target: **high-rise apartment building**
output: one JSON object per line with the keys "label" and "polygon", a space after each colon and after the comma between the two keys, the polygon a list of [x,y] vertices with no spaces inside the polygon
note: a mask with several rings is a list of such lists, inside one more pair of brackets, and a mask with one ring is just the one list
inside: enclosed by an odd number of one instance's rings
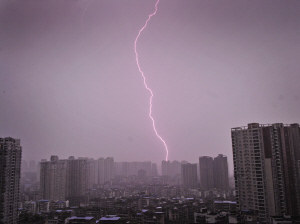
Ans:
{"label": "high-rise apartment building", "polygon": [[181,163],[179,161],[175,160],[170,164],[170,175],[173,177],[177,175],[179,175],[180,178],[181,172]]}
{"label": "high-rise apartment building", "polygon": [[114,158],[112,157],[107,157],[104,161],[104,180],[105,182],[109,182],[114,179],[115,174],[114,169]]}
{"label": "high-rise apartment building", "polygon": [[9,223],[13,224],[17,223],[18,215],[18,204],[20,195],[20,181],[21,163],[22,149],[20,145],[20,140],[9,137],[5,138],[0,138],[0,199],[0,223]]}
{"label": "high-rise apartment building", "polygon": [[299,124],[284,125],[280,123],[269,125],[263,125],[256,123],[252,123],[245,127],[239,127],[231,129],[233,155],[237,205],[237,209],[242,210],[246,209],[254,211],[259,217],[261,222],[269,223],[269,217],[277,215],[299,215],[300,204],[299,196],[300,196],[299,173],[300,149],[300,143]]}
{"label": "high-rise apartment building", "polygon": [[66,174],[67,160],[59,160],[58,156],[51,156],[51,157],[50,161],[44,161],[40,163],[40,195],[41,199],[54,200],[65,200],[66,198]]}
{"label": "high-rise apartment building", "polygon": [[86,191],[89,187],[90,173],[90,160],[86,158],[81,158],[75,159],[72,155],[66,160],[59,160],[58,156],[51,156],[50,161],[41,161],[40,166],[40,195],[41,199],[50,200],[67,200],[76,197],[85,195]]}
{"label": "high-rise apartment building", "polygon": [[147,174],[148,175],[152,175],[152,164],[150,161],[146,161],[142,162],[135,161],[133,162],[114,162],[115,166],[115,175],[121,175],[125,177],[131,176],[134,175],[138,175],[138,171],[141,169],[145,170]]}
{"label": "high-rise apartment building", "polygon": [[98,165],[98,182],[97,180],[98,186],[104,185],[103,184],[105,183],[104,172],[105,174],[104,162],[104,158],[100,157],[97,161]]}
{"label": "high-rise apartment building", "polygon": [[183,186],[187,187],[194,188],[198,187],[197,168],[197,164],[192,164],[189,163],[185,164],[181,164],[181,179]]}
{"label": "high-rise apartment building", "polygon": [[179,175],[180,177],[181,173],[181,163],[179,161],[175,160],[173,162],[167,161],[163,160],[165,161],[162,161],[162,175],[165,176],[173,177],[177,175],[177,176]]}
{"label": "high-rise apartment building", "polygon": [[199,161],[200,179],[200,185],[201,189],[205,190],[209,190],[213,188],[214,188],[214,161],[212,157],[206,156],[201,156],[200,158],[199,156]]}
{"label": "high-rise apartment building", "polygon": [[218,155],[218,156],[214,158],[213,167],[214,171],[214,187],[218,189],[227,190],[229,187],[228,167],[227,157],[221,154]]}
{"label": "high-rise apartment building", "polygon": [[[103,184],[108,183],[115,178],[115,164],[114,159],[113,157],[109,157],[105,158],[101,157],[97,160],[89,159],[89,170],[88,172],[90,177],[90,181],[89,188],[93,186],[101,187]],[[119,166],[123,166],[120,163]]]}
{"label": "high-rise apartment building", "polygon": [[121,162],[114,162],[114,158],[112,157],[107,157],[106,159],[102,158],[100,158],[97,160],[91,159],[87,159],[89,164],[88,172],[89,174],[89,181],[88,188],[92,188],[99,187],[104,184],[108,182],[109,182],[115,178],[115,175],[122,175],[122,169],[123,163]]}
{"label": "high-rise apartment building", "polygon": [[151,176],[157,176],[158,175],[157,164],[156,163],[152,163],[151,168]]}
{"label": "high-rise apartment building", "polygon": [[37,168],[36,161],[32,160],[29,162],[28,172],[32,172],[33,173],[37,172]]}
{"label": "high-rise apartment building", "polygon": [[163,160],[162,163],[162,176],[170,176],[170,173],[171,165],[170,161]]}
{"label": "high-rise apartment building", "polygon": [[123,162],[116,162],[115,160],[114,165],[114,167],[115,175],[118,176],[123,174],[123,169],[122,171],[123,166]]}
{"label": "high-rise apartment building", "polygon": [[50,161],[45,160],[40,162],[40,193],[41,199],[50,200],[69,200],[71,205],[78,205],[84,198],[88,189],[100,187],[114,179],[114,157],[100,158],[96,160],[84,157],[80,157],[76,160],[74,156],[71,156],[67,159],[63,160],[59,160],[58,156],[52,156]]}
{"label": "high-rise apartment building", "polygon": [[96,188],[98,184],[98,171],[99,173],[98,161],[91,158],[92,159],[88,159],[88,166],[89,178],[87,188],[89,189]]}
{"label": "high-rise apartment building", "polygon": [[66,195],[67,199],[71,198],[85,195],[88,187],[89,173],[89,163],[87,158],[79,158],[77,159],[69,158],[67,162],[67,166],[66,173],[67,174],[66,179]]}
{"label": "high-rise apartment building", "polygon": [[126,177],[130,176],[129,175],[129,162],[123,162],[122,165],[122,170],[121,174]]}

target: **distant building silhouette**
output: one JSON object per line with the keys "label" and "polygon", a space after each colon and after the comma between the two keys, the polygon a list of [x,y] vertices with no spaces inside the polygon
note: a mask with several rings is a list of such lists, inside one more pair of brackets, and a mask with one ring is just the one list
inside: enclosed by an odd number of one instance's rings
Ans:
{"label": "distant building silhouette", "polygon": [[40,195],[41,199],[56,200],[65,200],[66,196],[66,175],[67,161],[65,160],[60,160],[59,161],[58,156],[51,156],[51,157],[50,161],[44,161],[40,163]]}
{"label": "distant building silhouette", "polygon": [[66,181],[66,199],[70,201],[70,205],[73,206],[77,204],[73,202],[73,198],[80,196],[84,196],[86,193],[88,182],[89,169],[88,168],[88,159],[86,158],[79,158],[77,159],[69,159],[67,162],[67,168],[66,172],[67,176]]}
{"label": "distant building silhouette", "polygon": [[151,172],[151,176],[158,176],[157,164],[156,163],[152,163]]}
{"label": "distant building silhouette", "polygon": [[173,177],[177,175],[180,175],[181,173],[181,163],[178,161],[174,160],[170,165],[170,175]]}
{"label": "distant building silhouette", "polygon": [[50,161],[44,161],[40,163],[40,195],[41,199],[50,200],[65,200],[76,196],[80,196],[85,194],[88,187],[89,169],[89,164],[87,158],[80,158],[76,159],[71,155],[68,160],[59,160],[58,156],[51,156]]}
{"label": "distant building silhouette", "polygon": [[123,171],[122,168],[123,170],[123,162],[116,162],[115,160],[114,165],[115,175],[122,175]]}
{"label": "distant building silhouette", "polygon": [[0,223],[8,223],[13,224],[17,223],[18,215],[18,204],[20,197],[20,182],[21,164],[22,148],[20,145],[20,140],[9,137],[5,138],[0,138]]}
{"label": "distant building silhouette", "polygon": [[170,176],[171,165],[170,161],[163,160],[162,163],[162,176]]}
{"label": "distant building silhouette", "polygon": [[187,187],[194,188],[198,187],[197,168],[197,164],[192,164],[189,163],[185,164],[181,164],[181,179],[183,186]]}
{"label": "distant building silhouette", "polygon": [[162,161],[162,175],[165,176],[173,177],[177,175],[181,176],[181,163],[179,161],[175,160],[173,162],[167,161],[163,160],[165,161]]}
{"label": "distant building silhouette", "polygon": [[21,173],[27,172],[28,170],[28,162],[26,160],[22,160],[21,165]]}
{"label": "distant building silhouette", "polygon": [[218,156],[214,158],[213,167],[214,165],[214,188],[220,189],[223,190],[227,190],[229,187],[228,167],[227,157],[221,154],[218,155]]}
{"label": "distant building silhouette", "polygon": [[100,186],[104,184],[106,180],[105,179],[105,174],[104,176],[105,171],[104,158],[100,157],[97,161],[98,167],[98,180],[95,182],[99,185],[97,186]]}
{"label": "distant building silhouette", "polygon": [[199,158],[199,162],[200,180],[200,185],[201,189],[205,190],[209,190],[213,188],[214,188],[214,161],[212,157],[206,156],[202,156],[200,157]]}
{"label": "distant building silhouette", "polygon": [[115,174],[114,165],[114,158],[112,157],[107,157],[104,161],[104,182],[109,182],[114,179]]}
{"label": "distant building silhouette", "polygon": [[85,200],[83,195],[86,195],[88,189],[97,188],[101,188],[105,184],[111,184],[111,183],[115,176],[114,171],[114,157],[100,158],[96,160],[85,157],[80,157],[76,160],[74,156],[71,156],[67,159],[63,160],[59,160],[58,156],[51,156],[50,161],[44,160],[40,162],[40,198],[47,200],[70,200],[70,205],[74,206],[79,204],[81,200]]}
{"label": "distant building silhouette", "polygon": [[284,125],[280,123],[269,125],[261,125],[257,123],[251,123],[246,127],[231,128],[233,157],[234,161],[234,172],[236,191],[237,209],[242,210],[252,210],[259,215],[260,222],[269,222],[269,216],[289,215],[294,216],[299,215],[300,204],[299,195],[300,197],[299,174],[300,148],[300,143],[299,124]]}
{"label": "distant building silhouette", "polygon": [[147,179],[147,173],[144,169],[140,169],[138,172],[138,180],[141,181],[146,181]]}
{"label": "distant building silhouette", "polygon": [[97,184],[98,186],[98,182],[99,166],[98,161],[91,158],[89,159],[88,160],[88,165],[89,175],[88,184],[87,188],[90,189],[98,187]]}
{"label": "distant building silhouette", "polygon": [[32,160],[29,162],[29,166],[28,170],[29,168],[28,172],[34,172],[32,173],[37,172],[37,166],[36,161]]}
{"label": "distant building silhouette", "polygon": [[150,161],[138,162],[140,161],[135,161],[133,162],[114,162],[115,171],[114,174],[116,175],[120,175],[126,177],[132,176],[136,176],[138,175],[138,171],[141,169],[145,170],[147,173],[147,175],[152,175],[152,165],[153,165]]}

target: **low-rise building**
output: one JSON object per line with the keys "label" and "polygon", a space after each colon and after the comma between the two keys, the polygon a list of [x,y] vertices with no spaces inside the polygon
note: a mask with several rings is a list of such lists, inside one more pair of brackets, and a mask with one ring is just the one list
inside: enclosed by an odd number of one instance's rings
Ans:
{"label": "low-rise building", "polygon": [[80,217],[74,216],[69,218],[68,217],[68,222],[66,223],[71,224],[96,224],[96,221],[94,217]]}

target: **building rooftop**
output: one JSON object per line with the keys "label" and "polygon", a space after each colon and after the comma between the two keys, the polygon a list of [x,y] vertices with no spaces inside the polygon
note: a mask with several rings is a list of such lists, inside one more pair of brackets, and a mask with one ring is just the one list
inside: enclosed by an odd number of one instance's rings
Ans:
{"label": "building rooftop", "polygon": [[224,203],[232,204],[236,204],[236,201],[214,201],[214,203],[221,203],[219,204],[223,203],[226,204]]}
{"label": "building rooftop", "polygon": [[83,220],[91,220],[95,218],[93,217],[80,217],[74,216],[68,219],[73,220],[80,220],[78,219]]}
{"label": "building rooftop", "polygon": [[99,220],[101,221],[108,220],[118,220],[121,218],[119,217],[103,217]]}
{"label": "building rooftop", "polygon": [[249,123],[248,126],[244,126],[231,128],[231,131],[241,130],[245,130],[250,129],[263,127],[278,126],[288,127],[295,126],[299,126],[299,124],[298,123],[288,124],[279,123],[267,124],[251,123]]}

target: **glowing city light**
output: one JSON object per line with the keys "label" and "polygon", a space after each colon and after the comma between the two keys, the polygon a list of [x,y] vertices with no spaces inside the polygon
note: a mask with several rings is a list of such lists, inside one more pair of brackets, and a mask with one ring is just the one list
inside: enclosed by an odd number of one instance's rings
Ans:
{"label": "glowing city light", "polygon": [[155,5],[155,11],[151,14],[149,15],[147,20],[146,21],[144,26],[140,29],[138,34],[135,40],[134,44],[134,48],[136,57],[136,61],[139,71],[141,74],[143,78],[145,87],[150,93],[150,106],[149,117],[151,118],[154,131],[156,135],[163,143],[165,147],[166,151],[166,162],[168,159],[168,148],[166,143],[163,139],[158,133],[155,126],[155,122],[153,117],[152,116],[152,107],[153,93],[151,89],[148,86],[146,82],[146,78],[139,64],[137,49],[136,44],[137,46],[137,41],[142,31],[146,28],[149,21],[150,21],[151,17],[155,15],[157,11],[157,6],[159,2],[159,0],[157,0],[156,4]]}

